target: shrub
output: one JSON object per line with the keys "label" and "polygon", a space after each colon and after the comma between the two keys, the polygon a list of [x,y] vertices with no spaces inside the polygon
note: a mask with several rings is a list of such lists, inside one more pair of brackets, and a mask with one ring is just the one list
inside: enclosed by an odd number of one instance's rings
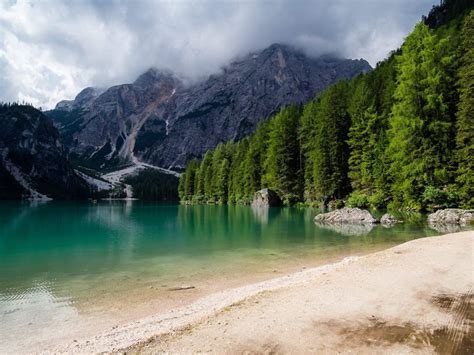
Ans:
{"label": "shrub", "polygon": [[350,207],[365,208],[369,207],[369,197],[365,193],[357,191],[355,191],[351,193],[347,199],[346,204],[346,206]]}
{"label": "shrub", "polygon": [[337,199],[329,201],[328,206],[328,208],[332,210],[337,209],[343,208],[344,207],[344,203],[343,201],[339,199]]}
{"label": "shrub", "polygon": [[388,200],[384,193],[380,192],[376,192],[375,194],[368,196],[368,201],[371,208],[376,209],[381,209],[386,207],[387,205]]}
{"label": "shrub", "polygon": [[446,186],[441,189],[430,185],[426,187],[423,193],[422,197],[423,203],[425,208],[429,210],[434,210],[444,208],[456,207],[459,199],[458,192],[451,186]]}

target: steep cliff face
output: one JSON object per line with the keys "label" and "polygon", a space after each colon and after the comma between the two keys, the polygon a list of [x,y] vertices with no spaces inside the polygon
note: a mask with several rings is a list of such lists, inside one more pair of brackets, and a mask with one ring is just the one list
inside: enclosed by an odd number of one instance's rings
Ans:
{"label": "steep cliff face", "polygon": [[134,83],[116,86],[89,100],[83,100],[79,94],[73,102],[59,104],[49,115],[55,122],[75,157],[83,164],[102,169],[132,161],[136,158],[162,167],[180,170],[189,159],[201,156],[207,150],[229,139],[239,139],[254,131],[258,122],[277,112],[280,108],[289,104],[306,103],[328,86],[344,78],[349,78],[372,69],[365,60],[348,60],[325,57],[313,59],[287,46],[275,44],[260,52],[250,54],[231,63],[218,74],[210,76],[207,80],[187,86],[172,73],[151,69],[138,78]]}
{"label": "steep cliff face", "polygon": [[350,78],[362,72],[370,70],[368,63],[362,60],[343,60],[332,58],[312,59],[297,51],[283,45],[273,45],[259,53],[254,53],[232,63],[218,75],[212,76],[206,81],[188,88],[182,92],[177,93],[173,101],[174,111],[168,119],[168,129],[166,134],[157,135],[148,145],[140,139],[149,135],[158,125],[156,117],[146,122],[138,137],[136,154],[146,161],[172,169],[181,169],[189,159],[201,157],[205,151],[214,147],[221,142],[239,139],[254,131],[258,122],[276,113],[283,106],[308,102],[328,86],[344,78]]}
{"label": "steep cliff face", "polygon": [[98,96],[104,92],[104,90],[97,88],[89,87],[84,89],[78,94],[74,100],[64,100],[59,102],[56,106],[56,110],[67,111],[71,111],[79,109],[85,109],[90,107],[90,106]]}
{"label": "steep cliff face", "polygon": [[91,192],[87,183],[75,173],[67,158],[66,152],[59,139],[59,133],[50,120],[41,112],[29,106],[15,105],[0,105],[0,158],[0,198],[28,198],[35,199],[68,198],[83,198],[88,196]]}
{"label": "steep cliff face", "polygon": [[80,95],[69,105],[67,111],[59,106],[48,114],[60,131],[74,158],[84,164],[97,169],[102,169],[112,166],[116,166],[132,161],[137,132],[141,129],[145,121],[157,115],[162,116],[169,100],[178,88],[183,84],[169,72],[150,69],[139,77],[134,83],[111,87],[98,96],[88,101],[86,105],[80,103]]}

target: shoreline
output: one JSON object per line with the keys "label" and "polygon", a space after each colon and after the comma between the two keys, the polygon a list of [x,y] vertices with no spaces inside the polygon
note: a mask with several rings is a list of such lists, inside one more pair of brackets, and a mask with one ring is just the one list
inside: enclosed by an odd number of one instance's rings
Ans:
{"label": "shoreline", "polygon": [[[243,318],[238,315],[240,305],[244,305],[254,298],[263,298],[262,302],[280,297],[282,293],[294,291],[298,294],[310,290],[323,279],[337,284],[339,279],[348,276],[362,264],[368,264],[369,274],[374,267],[379,273],[390,272],[390,266],[397,262],[392,258],[405,259],[405,250],[426,254],[425,249],[429,249],[428,256],[432,261],[421,265],[428,272],[433,268],[433,260],[445,259],[448,264],[454,262],[448,252],[451,248],[453,253],[468,249],[465,243],[472,250],[474,232],[470,231],[435,237],[421,238],[381,251],[364,256],[344,258],[342,261],[300,271],[280,277],[214,293],[204,297],[186,306],[143,318],[137,321],[115,327],[111,330],[91,338],[78,341],[61,348],[52,349],[56,352],[89,352],[132,351],[136,350],[153,352],[165,349],[167,351],[206,351],[200,347],[196,348],[185,344],[195,344],[184,338],[192,336],[182,331],[201,327],[206,321],[211,323],[224,313],[229,314],[238,313],[226,323]],[[466,263],[471,265],[467,280],[472,290],[472,252],[469,256],[464,255],[462,259],[464,268]],[[398,260],[402,270],[394,273],[399,276],[407,266],[411,269],[406,260]],[[209,350],[233,350],[224,346],[224,343],[217,343]],[[207,329],[210,334],[219,333],[220,325],[214,329]],[[422,262],[413,254],[415,267]],[[460,288],[465,288],[466,280],[458,281]],[[332,298],[330,294],[322,294],[322,300]],[[402,283],[397,286],[401,289],[409,287]],[[343,283],[337,287],[344,289],[349,287]],[[232,339],[241,340],[242,336],[235,335]],[[243,328],[241,323],[235,329]],[[225,337],[215,337],[224,341]],[[250,307],[259,307],[252,303]],[[304,352],[309,349],[299,349]],[[472,292],[464,290],[459,292]],[[296,311],[302,311],[299,307]]]}

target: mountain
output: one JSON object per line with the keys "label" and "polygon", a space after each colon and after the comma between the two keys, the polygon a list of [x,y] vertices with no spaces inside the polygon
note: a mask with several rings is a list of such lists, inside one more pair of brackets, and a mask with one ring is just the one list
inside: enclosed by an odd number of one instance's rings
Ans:
{"label": "mountain", "polygon": [[61,101],[48,115],[54,121],[71,152],[71,158],[82,165],[101,170],[132,162],[136,159],[165,168],[181,170],[190,159],[199,158],[208,150],[227,140],[237,140],[253,132],[259,122],[271,116],[284,106],[308,102],[328,86],[342,79],[349,79],[361,73],[370,71],[372,67],[364,60],[352,60],[330,57],[310,58],[301,52],[285,45],[275,44],[260,52],[250,54],[229,64],[218,73],[201,82],[188,84],[169,71],[150,69],[132,83],[111,87],[103,92],[89,88],[82,92],[72,101]]}
{"label": "mountain", "polygon": [[72,111],[76,109],[88,108],[91,104],[98,96],[105,91],[102,89],[91,87],[89,87],[84,89],[78,94],[74,100],[63,100],[59,102],[56,106],[57,109],[63,111]]}
{"label": "mountain", "polygon": [[86,181],[77,175],[68,160],[65,148],[61,144],[58,130],[54,127],[50,119],[40,111],[30,106],[22,105],[5,105],[0,105],[0,124],[2,128],[0,132],[0,199],[12,199],[23,198],[47,200],[53,198],[83,198],[90,195],[90,188]]}
{"label": "mountain", "polygon": [[226,142],[207,152],[201,161],[191,160],[181,175],[178,190],[182,203],[251,204],[256,192],[265,188],[274,191],[286,205],[303,204],[334,208],[345,207],[414,211],[431,211],[444,208],[474,208],[474,2],[461,0],[444,0],[416,25],[401,46],[369,73],[332,85],[303,107],[289,106],[260,125],[253,134],[238,142]]}

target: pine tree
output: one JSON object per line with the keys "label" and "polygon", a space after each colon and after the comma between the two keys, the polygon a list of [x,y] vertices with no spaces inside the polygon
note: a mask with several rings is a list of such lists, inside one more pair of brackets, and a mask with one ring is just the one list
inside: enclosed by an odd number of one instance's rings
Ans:
{"label": "pine tree", "polygon": [[461,205],[466,208],[474,208],[474,10],[467,16],[466,16],[462,32],[462,51],[461,66],[459,70],[459,85],[460,97],[457,115],[457,133],[456,137],[457,149],[457,160],[458,164],[457,175],[457,181]]}
{"label": "pine tree", "polygon": [[442,93],[444,73],[440,64],[445,59],[439,57],[444,51],[442,47],[446,42],[439,41],[426,25],[419,23],[408,37],[403,45],[401,54],[397,57],[398,69],[397,87],[395,93],[396,102],[393,107],[390,123],[390,141],[388,149],[388,153],[391,159],[390,174],[393,180],[392,191],[395,204],[405,207],[418,209],[422,208],[422,196],[425,188],[430,185],[440,189],[449,182],[449,172],[446,167],[451,159],[450,142],[453,127],[452,120],[449,116],[447,103]]}
{"label": "pine tree", "polygon": [[227,150],[228,146],[221,143],[217,146],[213,152],[212,156],[212,160],[211,193],[210,193],[212,200],[216,201],[217,203],[222,204],[227,202],[228,194],[228,179],[230,168],[229,158]]}
{"label": "pine tree", "polygon": [[229,177],[230,175],[230,180],[228,188],[228,201],[231,203],[245,203],[245,186],[243,177],[244,175],[244,159],[248,148],[249,142],[248,137],[239,142],[235,145],[235,149],[232,156],[232,164],[231,162]]}
{"label": "pine tree", "polygon": [[183,202],[187,201],[186,200],[186,197],[184,184],[186,177],[187,174],[186,171],[181,174],[180,179],[178,185],[178,192],[179,200]]}
{"label": "pine tree", "polygon": [[207,202],[212,200],[212,176],[213,172],[212,161],[212,155],[213,157],[212,151],[208,151],[204,156],[203,160],[201,162],[199,174],[200,182],[199,187],[202,188],[203,197],[203,201]]}
{"label": "pine tree", "polygon": [[265,173],[263,177],[264,185],[269,188],[275,190],[286,204],[291,204],[301,199],[302,191],[300,177],[300,171],[302,171],[300,155],[300,146],[298,132],[299,127],[300,109],[295,106],[289,106],[278,113],[273,119],[269,128],[268,147],[264,165]]}
{"label": "pine tree", "polygon": [[246,200],[252,200],[254,193],[262,188],[262,183],[263,163],[266,153],[266,147],[268,136],[268,124],[265,122],[259,124],[255,132],[249,139],[249,146],[245,156],[243,173],[244,185],[244,194]]}
{"label": "pine tree", "polygon": [[315,108],[315,131],[309,159],[313,168],[313,174],[312,174],[315,198],[323,208],[329,200],[343,198],[350,189],[349,181],[347,176],[348,170],[348,158],[349,152],[347,144],[347,139],[350,122],[350,117],[347,111],[347,84],[343,81],[329,88],[319,97],[318,102]]}
{"label": "pine tree", "polygon": [[373,186],[373,171],[372,167],[373,161],[368,153],[373,147],[369,146],[373,133],[370,122],[377,118],[373,106],[374,96],[367,82],[367,77],[362,77],[353,83],[353,94],[351,98],[348,110],[351,117],[351,124],[348,143],[350,148],[349,164],[350,168],[348,175],[351,181],[352,188],[356,190],[365,191],[370,190]]}
{"label": "pine tree", "polygon": [[191,160],[187,165],[185,171],[182,175],[178,186],[179,196],[182,201],[191,201],[194,194],[194,190],[195,182],[196,171],[199,166],[198,162],[195,160]]}
{"label": "pine tree", "polygon": [[312,163],[311,154],[314,147],[313,145],[316,127],[315,121],[317,104],[316,101],[312,101],[304,107],[300,121],[299,136],[301,144],[301,154],[303,161],[302,163],[303,167],[303,197],[306,202],[310,204],[316,200],[313,177],[313,170],[314,168]]}

